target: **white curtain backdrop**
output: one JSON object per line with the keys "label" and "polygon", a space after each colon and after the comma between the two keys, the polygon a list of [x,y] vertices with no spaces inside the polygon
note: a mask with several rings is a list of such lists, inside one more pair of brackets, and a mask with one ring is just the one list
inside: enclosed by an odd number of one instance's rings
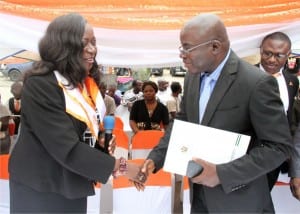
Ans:
{"label": "white curtain backdrop", "polygon": [[[120,30],[100,28],[94,28],[97,39],[98,49],[97,62],[105,66],[131,67],[135,68],[172,66],[181,64],[178,48],[180,44],[179,39],[179,30]],[[293,44],[293,49],[300,49],[300,21],[293,21],[295,22],[278,23],[228,27],[228,31],[232,49],[241,57],[246,57],[258,53],[258,49],[261,39],[268,33],[276,31],[283,31],[289,35]],[[38,41],[42,36],[49,22],[35,19],[26,18],[0,13],[0,43],[2,47],[19,48],[37,52]]]}

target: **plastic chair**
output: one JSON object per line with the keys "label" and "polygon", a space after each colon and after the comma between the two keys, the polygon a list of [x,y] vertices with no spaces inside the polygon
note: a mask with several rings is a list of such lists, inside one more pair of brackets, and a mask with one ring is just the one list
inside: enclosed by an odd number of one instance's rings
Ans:
{"label": "plastic chair", "polygon": [[124,124],[121,118],[122,117],[115,116],[115,129],[119,129],[124,130]]}
{"label": "plastic chair", "polygon": [[115,150],[114,155],[116,158],[125,157],[123,158],[128,159],[129,149],[129,138],[127,134],[121,129],[119,129],[115,128],[114,130],[113,128],[113,133],[116,137],[116,146]]}
{"label": "plastic chair", "polygon": [[0,213],[9,213],[10,208],[10,204],[9,185],[9,180],[8,182],[9,177],[8,168],[9,154],[3,154],[1,155],[0,156],[0,190],[1,194],[0,201]]}
{"label": "plastic chair", "polygon": [[131,153],[132,159],[145,158],[147,157],[149,153],[159,142],[159,141],[164,134],[164,132],[163,131],[155,130],[143,130],[145,131],[140,131],[133,135],[131,141]]}
{"label": "plastic chair", "polygon": [[[123,129],[118,128],[115,126],[114,130],[113,128],[113,133],[116,137],[116,146],[114,154],[115,158],[119,159],[117,158],[123,157],[128,160],[129,152],[129,138],[127,134],[123,131]],[[101,189],[101,209],[100,213],[112,213],[112,189],[113,191],[112,184],[112,177],[111,177],[106,184],[102,184]]]}
{"label": "plastic chair", "polygon": [[[146,187],[144,191],[137,191],[133,184],[125,177],[120,177],[113,180],[113,213],[117,214],[119,213],[124,214],[141,213],[145,214],[162,213],[172,213],[173,204],[174,186],[174,177],[169,173],[161,170],[156,173],[150,175],[145,183]],[[128,160],[134,162],[138,164],[142,164],[144,160],[142,159],[136,159],[134,160]]]}
{"label": "plastic chair", "polygon": [[130,114],[127,107],[122,105],[119,105],[116,109],[115,113],[115,117],[119,117],[122,121],[124,126],[123,129],[125,132],[129,131],[127,132],[131,131],[131,128],[129,124],[129,114]]}
{"label": "plastic chair", "polygon": [[190,197],[190,193],[189,182],[188,177],[184,176],[182,180],[182,195],[183,209],[183,213],[189,214],[191,210]]}
{"label": "plastic chair", "polygon": [[101,205],[100,201],[101,199],[101,189],[102,185],[99,183],[96,184],[94,188],[95,188],[95,195],[87,197],[87,213],[92,214],[98,214],[100,213]]}

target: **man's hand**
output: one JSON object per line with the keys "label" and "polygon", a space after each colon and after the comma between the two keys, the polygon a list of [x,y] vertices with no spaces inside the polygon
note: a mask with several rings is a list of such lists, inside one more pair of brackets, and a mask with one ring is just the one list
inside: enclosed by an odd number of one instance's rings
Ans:
{"label": "man's hand", "polygon": [[[149,159],[147,159],[143,164],[141,167],[140,173],[138,174],[137,178],[140,182],[133,181],[134,184],[137,190],[140,191],[145,189],[145,185],[144,184],[146,181],[149,175],[153,172],[155,168],[155,164],[154,164],[153,160]],[[143,182],[141,182],[142,180],[143,178]]]}
{"label": "man's hand", "polygon": [[199,164],[203,167],[203,170],[201,174],[191,179],[192,182],[195,183],[201,184],[205,186],[212,187],[214,187],[221,183],[220,182],[220,181],[216,171],[216,165],[198,158],[193,158],[194,161]]}
{"label": "man's hand", "polygon": [[296,199],[300,200],[300,178],[291,178],[290,183],[290,188],[293,195]]}
{"label": "man's hand", "polygon": [[150,159],[147,159],[144,163],[141,170],[142,172],[148,174],[146,175],[150,175],[154,171],[155,167],[154,161]]}

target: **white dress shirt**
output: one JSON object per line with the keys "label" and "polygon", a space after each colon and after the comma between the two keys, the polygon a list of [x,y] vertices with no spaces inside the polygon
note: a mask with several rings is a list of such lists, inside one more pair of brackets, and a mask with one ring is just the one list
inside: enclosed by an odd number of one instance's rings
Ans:
{"label": "white dress shirt", "polygon": [[[282,69],[283,71],[282,67],[279,72],[272,75],[276,78],[276,79],[278,83],[280,96],[283,103],[284,108],[286,115],[288,110],[289,104],[289,98],[287,86],[285,79],[282,73]],[[260,63],[260,69],[266,72],[264,68],[263,68]]]}

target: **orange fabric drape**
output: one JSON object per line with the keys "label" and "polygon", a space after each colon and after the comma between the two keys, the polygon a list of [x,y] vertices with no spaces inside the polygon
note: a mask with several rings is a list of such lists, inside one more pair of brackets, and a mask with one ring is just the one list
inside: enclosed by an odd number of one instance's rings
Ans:
{"label": "orange fabric drape", "polygon": [[75,1],[71,0],[62,0],[58,1],[46,0],[5,0],[0,2],[0,12],[10,13],[16,15],[50,21],[55,17],[73,11],[79,12],[87,18],[90,23],[97,27],[120,29],[147,29],[151,30],[156,29],[179,29],[185,21],[199,13],[204,12],[212,12],[218,14],[224,21],[227,26],[234,26],[267,23],[284,22],[300,20],[300,1],[294,0],[216,0],[207,1],[191,0],[187,1],[177,0],[114,0],[79,0]]}

